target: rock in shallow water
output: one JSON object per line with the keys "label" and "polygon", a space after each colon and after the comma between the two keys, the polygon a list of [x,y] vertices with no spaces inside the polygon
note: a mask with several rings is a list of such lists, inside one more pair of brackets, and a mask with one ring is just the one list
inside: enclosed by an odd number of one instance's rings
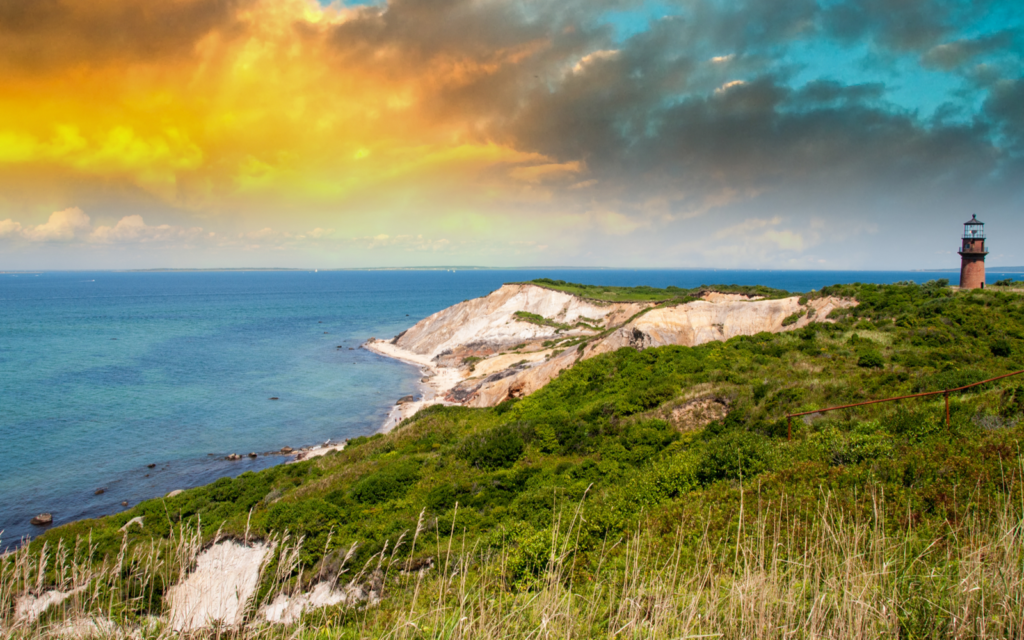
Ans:
{"label": "rock in shallow water", "polygon": [[30,520],[30,524],[40,526],[46,526],[52,524],[53,519],[51,513],[41,513],[34,517]]}

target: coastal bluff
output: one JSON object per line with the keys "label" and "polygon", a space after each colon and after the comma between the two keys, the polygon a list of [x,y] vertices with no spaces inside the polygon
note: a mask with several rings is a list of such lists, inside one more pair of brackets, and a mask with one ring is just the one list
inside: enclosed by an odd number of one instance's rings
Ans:
{"label": "coastal bluff", "polygon": [[578,361],[626,347],[637,349],[672,345],[691,346],[764,332],[775,333],[799,329],[813,322],[830,322],[828,315],[835,309],[856,306],[856,300],[836,297],[818,297],[810,300],[795,296],[774,299],[710,290],[701,291],[698,299],[685,302],[668,301],[614,302],[592,299],[532,283],[505,284],[489,295],[459,303],[427,317],[389,341],[372,339],[364,344],[365,349],[422,367],[428,389],[421,400],[402,404],[395,423],[428,405],[442,403],[484,408],[531,394]]}

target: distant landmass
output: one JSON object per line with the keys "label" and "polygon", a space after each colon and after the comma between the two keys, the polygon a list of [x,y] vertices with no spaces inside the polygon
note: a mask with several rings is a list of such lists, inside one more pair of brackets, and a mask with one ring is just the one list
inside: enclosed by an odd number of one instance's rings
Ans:
{"label": "distant landmass", "polygon": [[[1024,266],[1008,266],[1004,267],[1000,266],[985,267],[987,272],[998,272],[1015,273],[1024,272]],[[929,273],[934,272],[939,273],[950,272],[955,273],[961,270],[958,268],[947,268],[943,269],[924,269],[912,270],[915,272],[922,272]]]}
{"label": "distant landmass", "polygon": [[139,272],[143,273],[162,272],[265,272],[287,271],[291,272],[312,271],[322,271],[326,272],[339,271],[452,271],[456,270],[475,271],[514,270],[563,270],[567,269],[578,270],[607,270],[613,268],[607,267],[568,267],[560,266],[498,267],[476,266],[413,266],[411,267],[389,267],[315,268],[289,268],[273,267],[263,268],[253,267],[231,268],[162,268],[122,270],[122,272]]}

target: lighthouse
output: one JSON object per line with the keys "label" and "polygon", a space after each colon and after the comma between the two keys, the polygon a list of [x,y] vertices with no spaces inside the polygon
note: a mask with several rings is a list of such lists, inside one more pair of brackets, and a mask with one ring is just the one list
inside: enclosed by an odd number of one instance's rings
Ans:
{"label": "lighthouse", "polygon": [[972,215],[972,219],[965,223],[961,247],[958,252],[962,259],[961,265],[960,284],[960,289],[970,289],[985,288],[985,258],[988,252],[985,242],[985,236],[984,223],[977,220],[976,215]]}

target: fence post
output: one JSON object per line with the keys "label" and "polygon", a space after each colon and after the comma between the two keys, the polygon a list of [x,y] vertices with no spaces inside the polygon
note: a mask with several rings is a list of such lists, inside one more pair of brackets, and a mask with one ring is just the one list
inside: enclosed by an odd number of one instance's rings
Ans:
{"label": "fence post", "polygon": [[945,402],[945,411],[947,429],[951,423],[950,420],[949,397],[949,391],[945,390],[944,394]]}

